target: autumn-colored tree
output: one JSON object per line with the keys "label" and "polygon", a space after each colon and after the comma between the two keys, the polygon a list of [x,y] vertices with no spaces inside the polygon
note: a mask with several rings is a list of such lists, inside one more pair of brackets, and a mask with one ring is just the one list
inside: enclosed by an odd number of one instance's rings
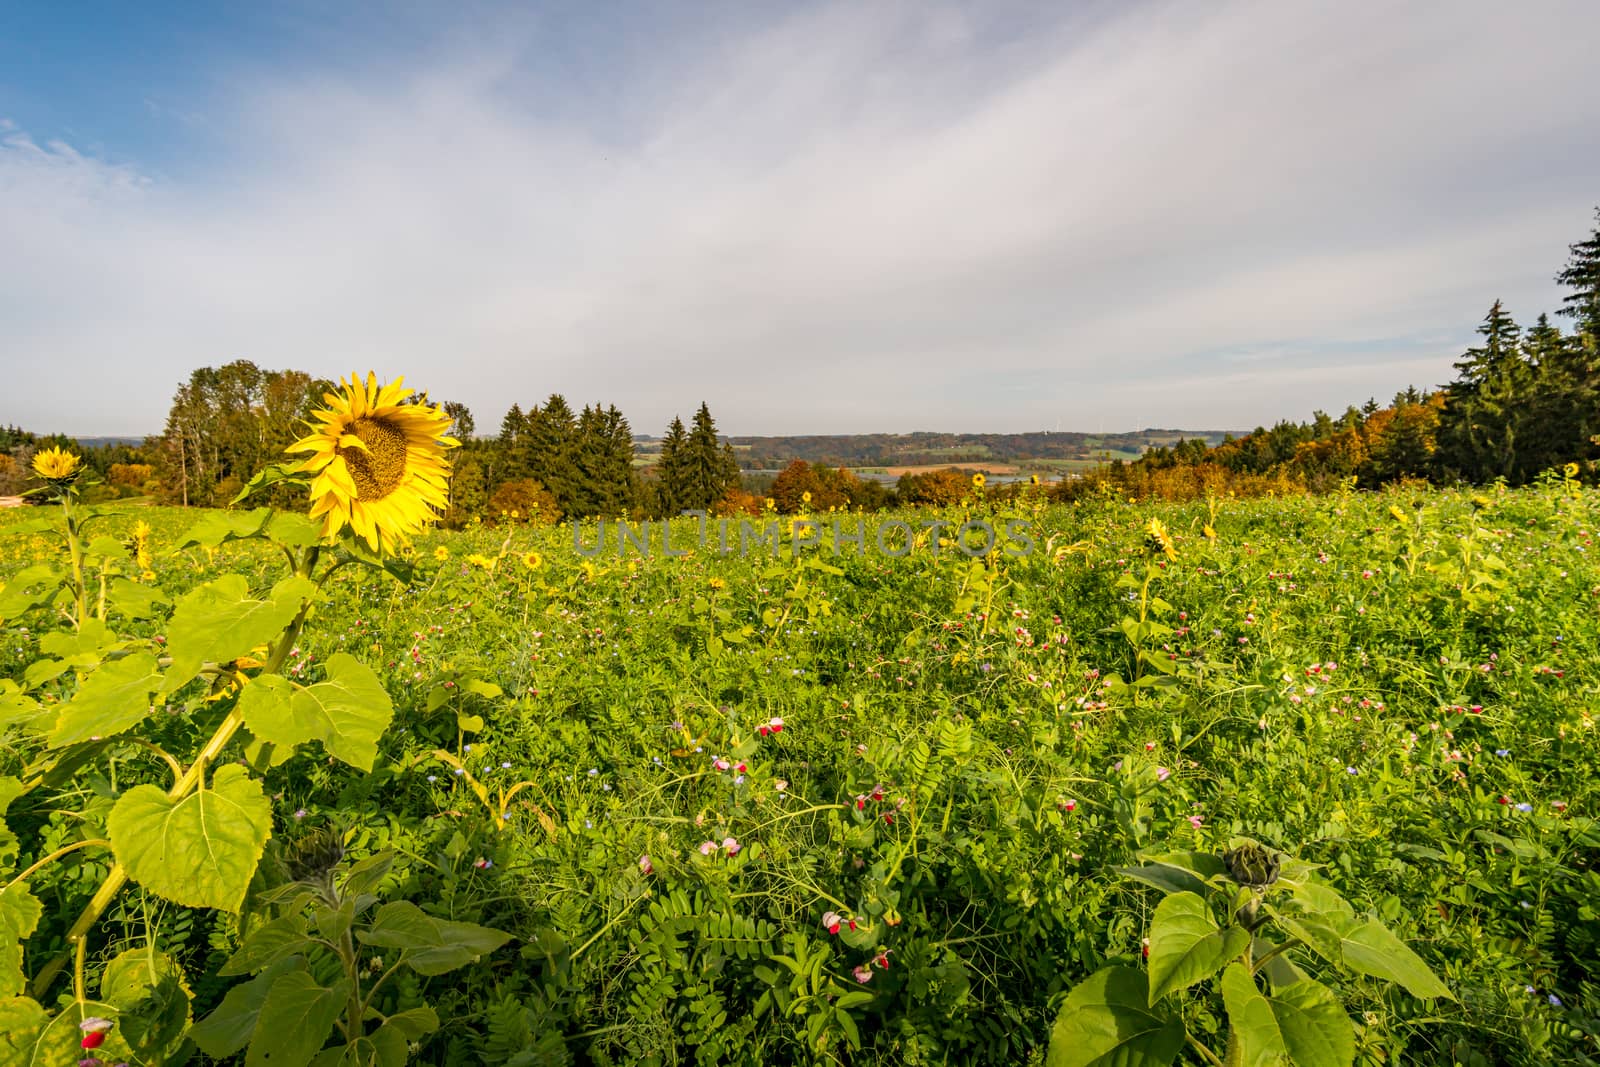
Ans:
{"label": "autumn-colored tree", "polygon": [[487,507],[489,522],[504,523],[546,525],[559,522],[562,514],[555,497],[536,479],[516,479],[500,484],[489,499]]}
{"label": "autumn-colored tree", "polygon": [[973,476],[971,472],[955,468],[902,475],[897,484],[897,496],[902,503],[919,505],[952,506],[973,495]]}

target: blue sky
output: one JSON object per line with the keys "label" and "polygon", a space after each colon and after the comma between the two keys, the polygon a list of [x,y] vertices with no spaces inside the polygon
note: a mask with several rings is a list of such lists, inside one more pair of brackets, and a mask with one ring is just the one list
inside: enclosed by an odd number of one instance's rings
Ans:
{"label": "blue sky", "polygon": [[910,3],[768,4],[0,4],[0,421],[80,434],[153,432],[190,369],[240,358],[332,376],[370,368],[468,404],[490,429],[511,401],[615,402],[647,433],[707,399],[725,431],[739,433],[1247,427],[1442,382],[1490,302],[1502,297],[1523,322],[1558,303],[1552,277],[1600,204],[1600,94],[1594,94],[1589,43],[1600,36],[1600,7],[1589,2],[1338,4],[1166,0],[1135,4]]}

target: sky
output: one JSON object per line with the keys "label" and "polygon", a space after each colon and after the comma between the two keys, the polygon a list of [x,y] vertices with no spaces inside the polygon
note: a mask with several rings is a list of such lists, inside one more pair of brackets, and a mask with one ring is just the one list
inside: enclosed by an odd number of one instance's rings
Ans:
{"label": "sky", "polygon": [[0,4],[0,422],[79,435],[159,432],[174,391],[194,368],[240,359],[332,377],[373,370],[467,405],[489,433],[512,402],[614,403],[645,433],[706,402],[727,434],[1247,428],[1443,383],[1495,298],[1525,323],[1560,303],[1554,277],[1600,206],[1600,103],[1592,68],[1600,5],[1587,0],[1536,3],[1198,0],[1121,3],[942,2],[550,4],[314,3]]}

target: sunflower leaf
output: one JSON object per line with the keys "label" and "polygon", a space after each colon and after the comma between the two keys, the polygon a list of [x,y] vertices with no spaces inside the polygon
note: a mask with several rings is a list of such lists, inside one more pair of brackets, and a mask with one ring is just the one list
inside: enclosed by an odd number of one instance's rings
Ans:
{"label": "sunflower leaf", "polygon": [[251,598],[246,577],[238,574],[228,574],[192,590],[179,601],[168,628],[168,648],[173,659],[163,692],[172,692],[194,677],[206,661],[226,663],[279,636],[317,589],[315,583],[296,575],[279,582],[265,600]]}
{"label": "sunflower leaf", "polygon": [[217,771],[210,786],[176,801],[155,785],[140,785],[122,795],[107,820],[113,852],[133,880],[166,899],[188,907],[209,907],[238,912],[270,833],[271,807],[258,781],[250,778],[243,767],[228,765]]}
{"label": "sunflower leaf", "polygon": [[287,751],[310,740],[321,741],[328,753],[364,771],[370,771],[377,754],[377,740],[389,724],[393,711],[392,702],[381,681],[366,665],[347,653],[334,653],[326,663],[327,680],[305,687],[280,676],[263,676],[246,687],[237,707],[254,736]]}

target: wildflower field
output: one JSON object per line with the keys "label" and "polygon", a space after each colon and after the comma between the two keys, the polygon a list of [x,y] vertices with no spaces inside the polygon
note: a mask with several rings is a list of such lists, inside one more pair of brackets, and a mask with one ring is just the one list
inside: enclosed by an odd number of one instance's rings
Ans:
{"label": "wildflower field", "polygon": [[[80,507],[70,553],[51,505],[0,515],[0,1063],[478,1064],[1587,1063],[1600,1059],[1600,826],[1596,822],[1600,697],[1600,493],[1555,475],[1528,489],[1471,493],[1429,489],[1174,505],[1103,498],[1063,506],[1023,497],[886,516],[819,516],[819,543],[724,552],[692,519],[673,522],[674,555],[628,551],[579,552],[571,528],[508,525],[419,534],[395,555],[327,544],[299,513]],[[969,556],[952,531],[971,519],[1024,521],[1030,539]],[[921,533],[907,555],[875,552],[870,530],[896,517]],[[865,546],[833,535],[866,523]]]}

